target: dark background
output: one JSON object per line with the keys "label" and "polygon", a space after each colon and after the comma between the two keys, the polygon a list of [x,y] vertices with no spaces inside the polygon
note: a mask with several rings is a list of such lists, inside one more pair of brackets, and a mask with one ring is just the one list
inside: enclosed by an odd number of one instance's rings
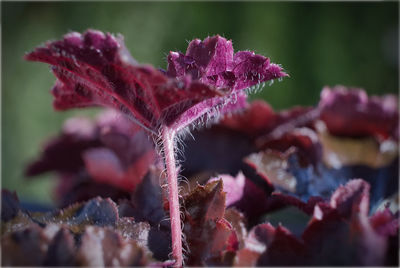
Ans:
{"label": "dark background", "polygon": [[399,2],[330,3],[294,2],[123,2],[46,2],[40,3],[2,2],[2,180],[2,187],[17,191],[23,199],[49,203],[51,196],[49,188],[53,182],[48,175],[33,181],[25,180],[23,174],[25,164],[38,155],[44,140],[58,133],[64,119],[73,115],[95,115],[96,109],[54,112],[52,108],[52,98],[49,92],[55,80],[45,64],[26,62],[22,59],[24,53],[50,39],[58,39],[69,31],[83,31],[90,28],[124,35],[126,44],[132,54],[139,62],[148,63],[164,68],[166,55],[171,50],[185,51],[188,41],[194,38],[203,39],[209,35],[219,34],[233,40],[235,50],[249,49],[270,57],[273,62],[282,64],[291,77],[262,90],[251,98],[264,98],[276,109],[288,108],[294,105],[316,105],[322,86],[340,84],[365,88],[371,94],[398,93],[398,14]]}

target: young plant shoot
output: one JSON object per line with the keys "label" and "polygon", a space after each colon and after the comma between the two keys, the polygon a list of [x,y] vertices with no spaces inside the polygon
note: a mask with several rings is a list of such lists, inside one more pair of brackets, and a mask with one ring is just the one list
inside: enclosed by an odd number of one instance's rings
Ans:
{"label": "young plant shoot", "polygon": [[27,60],[48,63],[57,79],[52,90],[54,97],[54,109],[59,110],[96,106],[109,107],[120,111],[144,129],[155,140],[159,141],[157,145],[164,162],[167,174],[172,238],[172,254],[177,268],[183,265],[182,244],[182,235],[178,187],[178,171],[175,156],[176,137],[192,128],[217,119],[222,114],[230,114],[245,107],[247,93],[258,89],[267,81],[271,81],[287,76],[279,65],[271,63],[269,59],[250,51],[241,51],[234,53],[232,42],[220,36],[208,37],[204,40],[195,39],[189,43],[186,53],[170,52],[168,56],[168,67],[166,71],[157,69],[150,65],[139,65],[129,53],[124,45],[122,36],[115,36],[94,30],[89,30],[83,34],[74,32],[66,34],[62,40],[48,42],[25,56]]}

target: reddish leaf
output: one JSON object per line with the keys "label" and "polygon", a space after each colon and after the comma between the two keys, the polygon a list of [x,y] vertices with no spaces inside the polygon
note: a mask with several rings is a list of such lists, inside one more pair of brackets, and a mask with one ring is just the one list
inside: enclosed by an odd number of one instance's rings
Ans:
{"label": "reddish leaf", "polygon": [[332,88],[325,87],[321,93],[321,99],[319,105],[321,112],[321,118],[325,123],[329,131],[335,135],[355,137],[362,136],[374,136],[385,139],[390,137],[398,140],[398,130],[399,126],[398,121],[398,101],[396,96],[388,95],[381,97],[374,96],[368,97],[366,93],[363,89],[355,88],[349,88],[342,86],[336,86]]}
{"label": "reddish leaf", "polygon": [[392,213],[389,208],[385,208],[384,210],[376,212],[376,213],[371,216],[370,221],[372,228],[379,234],[385,236],[394,236],[398,234],[399,226],[400,225],[398,212],[395,214]]}
{"label": "reddish leaf", "polygon": [[[121,111],[148,131],[156,134],[161,125],[171,126],[175,130],[179,130],[185,127],[217,106],[225,104],[232,91],[232,87],[225,84],[210,83],[210,81],[195,81],[197,76],[186,76],[178,78],[169,78],[162,72],[150,66],[139,65],[131,59],[125,48],[121,37],[117,37],[97,31],[89,30],[82,35],[75,32],[65,35],[63,39],[59,41],[49,42],[26,55],[26,60],[39,61],[50,64],[54,73],[58,79],[53,89],[53,94],[55,98],[54,106],[58,109],[65,109],[98,105],[110,107]],[[249,79],[248,71],[263,77],[247,82],[243,82],[245,87],[268,80],[278,78],[286,75],[279,66],[272,64],[264,57],[245,53],[246,57],[235,57],[236,67],[231,71],[242,80]],[[224,67],[221,61],[222,57],[229,57],[227,52],[220,51],[217,61],[209,68],[217,72]],[[188,53],[198,60],[207,51]],[[206,40],[213,40],[218,39],[222,43],[227,41],[217,36]],[[191,43],[188,51],[196,50],[195,43]],[[207,64],[207,60],[203,59],[201,63]]]}
{"label": "reddish leaf", "polygon": [[27,176],[34,176],[48,171],[71,172],[76,172],[80,170],[83,165],[82,152],[90,148],[100,147],[101,143],[97,136],[97,131],[94,123],[85,118],[73,118],[66,121],[59,136],[53,138],[45,144],[44,148],[39,159],[33,162],[27,167],[25,172]]}
{"label": "reddish leaf", "polygon": [[32,176],[48,171],[56,171],[60,177],[60,181],[57,187],[56,197],[63,206],[79,201],[83,201],[99,195],[103,197],[111,197],[115,199],[126,197],[137,186],[148,171],[150,166],[156,162],[156,154],[153,143],[141,129],[121,114],[109,110],[99,115],[94,122],[83,118],[72,118],[65,123],[61,135],[52,139],[45,148],[40,158],[29,166],[26,171],[27,175]]}
{"label": "reddish leaf", "polygon": [[[333,265],[382,265],[383,263],[387,245],[387,241],[384,237],[380,237],[373,229],[368,220],[369,196],[369,185],[364,181],[359,179],[350,181],[346,185],[339,188],[333,194],[330,201],[330,207],[320,210],[319,205],[315,206],[314,215],[307,228],[302,236],[309,249],[313,254],[313,263],[316,265],[321,265],[325,263],[329,263]],[[336,257],[331,256],[331,252],[336,252]]]}
{"label": "reddish leaf", "polygon": [[339,214],[345,217],[349,217],[353,212],[358,212],[366,216],[368,215],[369,207],[369,195],[370,187],[368,183],[360,179],[355,180],[351,180],[344,186],[339,187],[332,195],[330,201],[330,206],[336,210]]}
{"label": "reddish leaf", "polygon": [[[266,237],[260,237],[266,244],[267,250],[262,254],[260,256],[258,260],[257,265],[262,266],[286,266],[305,265],[307,262],[307,251],[303,243],[282,226],[279,226],[272,231],[272,237],[270,232]],[[257,227],[259,228],[265,225],[262,225]]]}
{"label": "reddish leaf", "polygon": [[277,112],[273,110],[271,106],[266,102],[262,100],[255,100],[248,104],[246,108],[242,113],[238,113],[231,116],[226,116],[222,119],[220,124],[225,127],[232,129],[245,134],[253,138],[261,138],[263,139],[257,142],[262,145],[266,139],[275,139],[288,132],[296,128],[307,126],[316,118],[317,112],[311,107],[295,107],[290,109]]}
{"label": "reddish leaf", "polygon": [[190,42],[185,55],[181,53],[171,52],[168,57],[168,69],[167,74],[172,77],[181,77],[189,74],[193,79],[197,79],[204,83],[220,87],[226,87],[233,88],[235,91],[253,86],[260,83],[285,76],[287,76],[277,64],[270,63],[269,59],[250,51],[240,51],[234,54],[232,42],[218,35],[217,36],[209,37],[203,41],[196,39]]}

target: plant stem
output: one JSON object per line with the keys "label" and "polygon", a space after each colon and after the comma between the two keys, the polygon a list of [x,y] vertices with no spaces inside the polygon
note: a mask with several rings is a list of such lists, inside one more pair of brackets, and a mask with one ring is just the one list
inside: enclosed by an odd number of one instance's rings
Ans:
{"label": "plant stem", "polygon": [[174,153],[174,141],[175,133],[176,132],[165,126],[162,131],[162,139],[164,152],[165,162],[167,173],[168,188],[170,217],[171,225],[172,247],[172,251],[173,257],[176,261],[173,267],[182,267],[183,258],[182,253],[182,235],[180,215],[180,209],[178,193],[178,182],[176,165]]}

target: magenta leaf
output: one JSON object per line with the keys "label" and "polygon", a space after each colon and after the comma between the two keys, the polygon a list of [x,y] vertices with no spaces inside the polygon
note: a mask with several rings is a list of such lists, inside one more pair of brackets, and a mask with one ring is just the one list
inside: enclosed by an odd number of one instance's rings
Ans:
{"label": "magenta leaf", "polygon": [[[203,56],[210,51],[212,43],[209,43],[207,51],[200,49],[192,43],[189,47],[189,57],[193,56],[202,71],[209,75],[219,75],[222,69],[235,73],[242,86],[234,86],[223,83],[212,83],[212,80],[202,81],[196,81],[199,77],[193,75],[176,78],[169,78],[162,72],[148,65],[139,65],[131,59],[124,46],[122,37],[117,37],[94,30],[89,30],[82,35],[75,32],[67,34],[61,41],[48,42],[43,46],[26,55],[26,60],[39,61],[50,64],[54,73],[58,79],[53,89],[55,100],[54,105],[56,109],[65,109],[98,105],[110,107],[121,111],[150,132],[157,133],[160,126],[165,125],[169,126],[174,125],[173,129],[178,130],[186,126],[215,107],[224,104],[226,98],[236,90],[269,80],[281,77],[286,75],[279,66],[269,63],[268,59],[248,52],[240,53],[235,56],[235,65],[233,69],[228,66],[224,67],[221,61],[225,56],[233,61],[232,55],[225,51],[219,51],[216,60],[211,61]],[[205,40],[212,40],[219,39],[218,44],[223,44],[226,40],[217,36]],[[228,73],[220,77],[230,77]]]}
{"label": "magenta leaf", "polygon": [[171,52],[168,57],[168,67],[167,74],[171,77],[182,77],[189,74],[195,80],[199,80],[206,84],[218,87],[224,87],[233,88],[234,92],[271,80],[287,76],[279,65],[270,63],[269,59],[250,51],[240,51],[234,54],[234,52],[231,40],[228,40],[218,35],[217,36],[209,37],[203,41],[196,39],[190,42],[185,55],[181,53]]}
{"label": "magenta leaf", "polygon": [[321,99],[318,107],[321,109],[321,118],[325,123],[329,131],[334,135],[355,137],[362,136],[373,136],[384,139],[391,138],[398,140],[399,127],[398,120],[398,101],[396,96],[392,95],[388,95],[380,97],[374,96],[369,97],[363,89],[355,88],[349,88],[342,86],[336,86],[332,88],[325,87],[321,93]]}
{"label": "magenta leaf", "polygon": [[206,99],[223,95],[223,92],[200,83],[173,79],[169,79],[161,72],[150,66],[139,65],[126,60],[126,51],[121,37],[117,38],[109,34],[104,34],[98,31],[89,30],[82,35],[74,32],[66,35],[59,41],[49,42],[45,45],[26,55],[26,60],[39,61],[50,64],[54,73],[58,79],[53,89],[55,100],[54,105],[56,109],[65,109],[97,105],[110,107],[121,111],[150,132],[156,132],[161,124],[169,125],[176,120],[182,113],[195,104]]}

